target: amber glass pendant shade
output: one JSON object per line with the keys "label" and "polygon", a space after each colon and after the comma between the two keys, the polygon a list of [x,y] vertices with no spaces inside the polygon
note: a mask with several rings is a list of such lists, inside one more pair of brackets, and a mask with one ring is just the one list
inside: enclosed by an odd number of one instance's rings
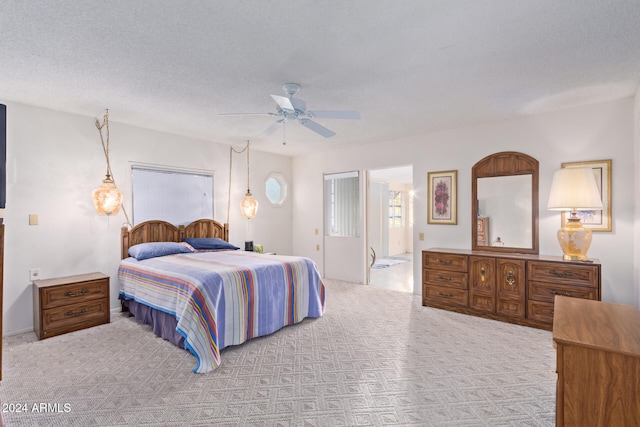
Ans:
{"label": "amber glass pendant shade", "polygon": [[250,191],[248,190],[240,205],[242,216],[247,219],[251,219],[255,217],[257,213],[258,207],[258,203],[253,197]]}
{"label": "amber glass pendant shade", "polygon": [[93,202],[96,210],[99,215],[113,215],[118,213],[122,202],[123,195],[115,186],[114,182],[108,173],[99,188],[94,190],[92,194]]}

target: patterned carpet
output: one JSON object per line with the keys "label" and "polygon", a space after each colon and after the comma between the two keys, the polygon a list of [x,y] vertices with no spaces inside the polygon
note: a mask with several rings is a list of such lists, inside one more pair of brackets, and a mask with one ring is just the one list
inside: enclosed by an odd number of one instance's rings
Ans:
{"label": "patterned carpet", "polygon": [[148,328],[118,314],[109,324],[37,342],[33,333],[5,337],[3,378],[0,389],[4,423],[9,427],[18,426],[393,426],[553,426],[555,421],[555,352],[549,332],[422,307],[418,295],[335,281],[327,281],[326,313],[321,319],[310,319],[272,334],[222,351],[222,366],[208,374],[194,374],[195,356],[154,336]]}

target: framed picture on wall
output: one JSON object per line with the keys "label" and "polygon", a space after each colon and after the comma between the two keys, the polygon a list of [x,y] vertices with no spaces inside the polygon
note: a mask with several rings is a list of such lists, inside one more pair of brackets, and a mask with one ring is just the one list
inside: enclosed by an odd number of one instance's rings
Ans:
{"label": "framed picture on wall", "polygon": [[457,224],[457,170],[452,171],[428,172],[428,224]]}
{"label": "framed picture on wall", "polygon": [[[584,227],[596,231],[612,231],[611,182],[612,160],[601,160],[581,162],[562,163],[562,168],[578,168],[591,167],[594,173],[598,187],[600,191],[603,208],[602,210],[582,211],[577,212]],[[562,227],[566,224],[567,213],[562,211]]]}

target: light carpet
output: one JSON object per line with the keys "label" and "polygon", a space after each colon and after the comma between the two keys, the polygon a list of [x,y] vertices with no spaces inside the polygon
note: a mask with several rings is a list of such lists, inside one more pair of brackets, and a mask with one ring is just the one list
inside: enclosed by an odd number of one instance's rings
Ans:
{"label": "light carpet", "polygon": [[[149,328],[119,314],[108,324],[40,341],[31,333],[4,338],[3,378],[0,389],[4,420],[7,426],[393,426],[397,425],[444,426],[553,426],[555,421],[555,353],[550,332],[424,307],[416,295],[349,283],[327,280],[326,312],[322,318],[306,320],[272,334],[222,351],[222,366],[209,374],[194,374],[195,356],[153,335]],[[15,412],[17,405],[27,411]]]}

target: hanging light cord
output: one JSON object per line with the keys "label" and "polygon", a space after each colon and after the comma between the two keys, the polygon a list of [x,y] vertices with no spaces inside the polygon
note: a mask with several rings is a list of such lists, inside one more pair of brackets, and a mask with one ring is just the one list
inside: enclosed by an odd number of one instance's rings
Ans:
{"label": "hanging light cord", "polygon": [[250,193],[249,177],[250,167],[249,169],[250,162],[250,158],[249,141],[247,141],[247,147],[246,145],[247,155],[247,193]]}
{"label": "hanging light cord", "polygon": [[249,192],[249,150],[248,152],[249,146],[250,141],[247,141],[247,145],[241,150],[237,150],[232,146],[230,147],[229,166],[228,196],[227,224],[229,224],[230,215],[231,193],[231,188],[232,166],[232,159],[233,153],[241,154],[247,150],[247,187]]}
{"label": "hanging light cord", "polygon": [[[107,179],[111,179],[113,182],[115,187],[117,188],[116,182],[112,172],[110,164],[109,151],[109,119],[108,117],[109,111],[107,108],[103,118],[102,124],[96,117],[95,124],[100,134],[101,141],[106,160],[107,168]],[[123,226],[131,227],[131,222],[130,224],[129,218],[123,203],[122,203],[121,207],[125,216],[126,221]],[[104,127],[106,130],[106,144],[103,135],[102,130]]]}
{"label": "hanging light cord", "polygon": [[[107,177],[110,178],[111,176],[111,171],[109,155],[109,128],[108,113],[108,109],[107,109],[103,118],[103,122],[102,125],[96,117],[95,125],[99,131],[102,145],[105,156],[107,167]],[[106,127],[106,145],[105,140],[103,136],[102,129]]]}

